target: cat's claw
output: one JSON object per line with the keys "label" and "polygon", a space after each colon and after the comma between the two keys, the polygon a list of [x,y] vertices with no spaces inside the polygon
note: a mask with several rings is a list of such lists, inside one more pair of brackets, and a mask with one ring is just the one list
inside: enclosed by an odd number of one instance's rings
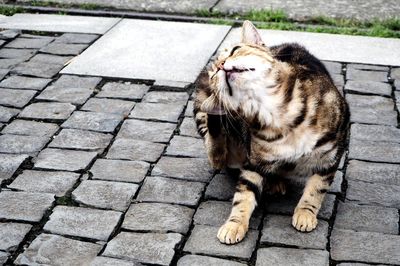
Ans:
{"label": "cat's claw", "polygon": [[248,227],[243,224],[234,222],[227,221],[224,225],[223,224],[220,228],[217,234],[217,236],[220,242],[226,244],[235,244],[243,240],[248,229]]}
{"label": "cat's claw", "polygon": [[296,209],[294,214],[292,218],[292,224],[298,231],[305,232],[309,232],[316,228],[318,221],[316,215],[310,213],[310,211],[303,209]]}

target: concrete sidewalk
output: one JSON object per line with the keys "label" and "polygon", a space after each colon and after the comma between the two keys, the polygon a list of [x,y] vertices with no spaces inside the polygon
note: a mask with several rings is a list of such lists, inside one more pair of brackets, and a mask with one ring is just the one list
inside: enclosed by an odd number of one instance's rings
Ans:
{"label": "concrete sidewalk", "polygon": [[217,25],[111,18],[18,14],[0,21],[0,60],[0,264],[37,265],[142,265],[352,265],[356,263],[400,265],[399,211],[400,207],[400,135],[398,115],[400,103],[400,40],[264,30],[262,35],[270,45],[288,41],[301,43],[324,61],[336,84],[345,96],[352,111],[349,146],[320,214],[318,229],[308,234],[298,232],[290,226],[290,216],[302,189],[294,186],[287,197],[269,199],[265,206],[257,210],[251,222],[251,229],[243,242],[234,246],[220,245],[215,234],[228,214],[235,184],[227,175],[214,173],[208,166],[202,142],[197,134],[192,116],[193,82],[216,51],[238,39],[238,29]]}

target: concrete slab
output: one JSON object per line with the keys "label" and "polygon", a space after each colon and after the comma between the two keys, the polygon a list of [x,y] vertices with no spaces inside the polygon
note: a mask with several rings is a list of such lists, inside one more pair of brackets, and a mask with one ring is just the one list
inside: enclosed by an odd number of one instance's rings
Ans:
{"label": "concrete slab", "polygon": [[[321,33],[296,32],[290,31],[268,30],[259,30],[265,43],[269,46],[277,45],[288,42],[296,42],[303,45],[313,54],[321,60],[337,61],[344,62],[370,64],[400,66],[400,53],[394,52],[400,50],[400,39],[342,35]],[[230,47],[234,44],[240,42],[240,28],[234,28],[228,35],[221,46],[221,48]]]}
{"label": "concrete slab", "polygon": [[223,39],[230,28],[229,26],[173,22],[124,19],[116,26],[79,56],[60,73],[85,75],[152,80],[161,80],[187,82],[193,82]]}
{"label": "concrete slab", "polygon": [[16,14],[4,20],[0,20],[0,28],[9,29],[16,29],[36,31],[60,32],[77,33],[86,33],[103,34],[121,20],[120,18],[106,18],[100,17],[78,16],[55,15],[43,14]]}

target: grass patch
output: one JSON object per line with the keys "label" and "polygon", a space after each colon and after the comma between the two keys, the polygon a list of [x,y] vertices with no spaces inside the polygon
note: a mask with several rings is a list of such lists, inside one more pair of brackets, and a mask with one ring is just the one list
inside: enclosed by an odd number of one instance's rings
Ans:
{"label": "grass patch", "polygon": [[0,6],[0,14],[2,15],[11,16],[17,13],[24,13],[24,9],[20,7],[8,6]]}
{"label": "grass patch", "polygon": [[91,3],[83,3],[78,5],[61,3],[50,1],[42,1],[32,0],[32,1],[28,3],[32,6],[47,7],[66,8],[75,8],[87,10],[93,10],[98,9],[101,7],[99,5]]}

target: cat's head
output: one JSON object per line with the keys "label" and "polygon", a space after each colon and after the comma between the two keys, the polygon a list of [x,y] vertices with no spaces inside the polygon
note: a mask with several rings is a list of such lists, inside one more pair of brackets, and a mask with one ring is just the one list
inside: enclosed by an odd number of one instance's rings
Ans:
{"label": "cat's head", "polygon": [[215,112],[235,112],[239,111],[249,116],[259,111],[257,107],[264,99],[269,90],[273,90],[276,85],[276,72],[272,71],[276,62],[269,49],[264,43],[259,33],[253,24],[249,21],[245,21],[242,27],[242,35],[240,43],[221,53],[208,70],[210,87],[213,94],[210,98],[206,100],[201,108],[210,113]]}

